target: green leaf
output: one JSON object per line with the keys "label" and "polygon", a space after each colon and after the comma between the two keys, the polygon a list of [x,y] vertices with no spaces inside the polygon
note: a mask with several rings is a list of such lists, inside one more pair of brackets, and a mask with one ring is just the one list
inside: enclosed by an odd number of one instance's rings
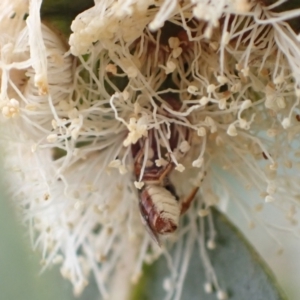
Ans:
{"label": "green leaf", "polygon": [[67,40],[71,32],[70,26],[72,22],[78,14],[86,10],[94,5],[94,0],[84,0],[86,1],[78,0],[44,0],[42,3],[41,12],[41,16],[42,20],[65,35]]}
{"label": "green leaf", "polygon": [[[229,300],[280,300],[287,299],[278,287],[274,278],[267,266],[238,230],[219,212],[213,210],[213,218],[217,233],[216,243],[217,247],[213,250],[207,250],[221,287],[225,289],[229,296]],[[131,298],[133,300],[149,300],[164,299],[165,292],[162,286],[163,280],[167,277],[169,272],[166,261],[162,257],[151,266],[145,266],[144,270],[144,274],[134,291]],[[195,246],[186,276],[182,294],[180,299],[197,300],[217,300],[216,293],[209,294],[205,293],[203,285],[206,281],[205,272],[199,253],[197,246]]]}

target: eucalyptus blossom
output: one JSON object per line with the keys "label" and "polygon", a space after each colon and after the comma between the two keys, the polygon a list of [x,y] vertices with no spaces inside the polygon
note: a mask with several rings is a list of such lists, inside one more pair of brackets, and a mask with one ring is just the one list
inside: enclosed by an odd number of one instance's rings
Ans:
{"label": "eucalyptus blossom", "polygon": [[[75,294],[79,295],[88,283],[89,275],[93,273],[102,296],[119,299],[113,286],[122,284],[124,291],[139,280],[144,262],[150,264],[162,255],[169,261],[170,275],[163,283],[166,290],[166,299],[179,299],[192,250],[197,243],[207,274],[207,282],[201,282],[208,294],[215,289],[217,299],[227,299],[226,288],[220,285],[205,251],[216,248],[214,224],[210,214],[211,207],[219,206],[225,209],[228,201],[234,201],[250,224],[261,222],[270,234],[267,215],[275,209],[283,214],[276,225],[297,235],[299,185],[297,140],[299,136],[300,62],[299,37],[287,21],[300,15],[300,9],[279,12],[275,9],[285,1],[269,4],[263,1],[229,0],[158,0],[128,0],[124,1],[98,0],[93,7],[81,13],[73,20],[68,41],[47,25],[42,23],[40,15],[42,0],[11,0],[0,3],[0,70],[1,78],[0,107],[2,114],[1,142],[3,146],[7,185],[28,229],[33,248],[40,251],[44,270],[55,263],[61,264],[61,274],[72,282]],[[153,132],[157,145],[158,159],[150,162],[161,168],[170,158],[174,166],[170,179],[182,199],[193,187],[199,187],[198,195],[176,234],[166,238],[161,248],[149,237],[140,219],[138,205],[139,190],[143,187],[142,176],[135,178],[133,147],[142,139],[147,140],[149,132]],[[234,188],[224,173],[233,176],[235,185],[260,193],[262,199],[257,199],[254,209],[264,213],[259,215],[235,194]],[[209,225],[209,236],[204,239],[203,228],[206,218]],[[174,130],[180,132],[175,144],[170,139]],[[150,156],[151,149],[145,143],[145,157]],[[182,128],[189,133],[189,139],[180,133]],[[169,250],[172,246],[175,251],[174,257],[170,256]],[[142,167],[142,175],[146,167],[146,160]]]}

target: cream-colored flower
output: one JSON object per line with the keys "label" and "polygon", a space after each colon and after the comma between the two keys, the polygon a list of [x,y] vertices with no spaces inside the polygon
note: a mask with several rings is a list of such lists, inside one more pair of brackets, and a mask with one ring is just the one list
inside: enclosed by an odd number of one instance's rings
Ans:
{"label": "cream-colored flower", "polygon": [[[5,160],[11,194],[23,210],[24,218],[31,232],[33,247],[41,249],[45,266],[58,262],[62,263],[61,273],[73,283],[75,294],[79,294],[87,284],[89,273],[93,271],[102,296],[108,297],[112,289],[108,286],[120,281],[120,276],[137,281],[142,271],[143,262],[155,260],[161,254],[167,255],[167,249],[160,249],[146,233],[139,218],[138,193],[148,183],[141,180],[148,167],[165,167],[170,161],[175,166],[170,176],[172,182],[186,182],[177,186],[177,192],[182,198],[194,185],[199,185],[201,194],[187,214],[188,221],[169,242],[185,241],[179,271],[184,273],[192,249],[190,245],[200,241],[197,219],[208,215],[211,206],[217,205],[226,210],[226,194],[235,201],[237,197],[228,178],[234,178],[236,184],[260,193],[262,198],[256,201],[267,212],[269,205],[289,214],[278,220],[278,226],[296,232],[297,209],[300,183],[297,174],[297,140],[299,132],[300,49],[298,36],[285,21],[300,14],[299,10],[274,13],[274,5],[264,6],[263,1],[229,0],[159,0],[95,1],[95,6],[79,14],[73,22],[69,50],[63,41],[40,20],[40,0],[23,1],[3,1],[0,5],[0,68],[1,82],[0,103],[3,119],[1,140],[6,153]],[[169,298],[179,299],[184,279],[173,270],[168,281],[166,292]],[[211,265],[206,263],[208,277],[204,289],[211,292],[214,285],[217,299],[226,299],[224,288],[219,285]],[[133,160],[138,157],[134,147],[144,147],[146,157],[141,164],[140,176],[136,179]],[[267,213],[251,217],[264,224],[268,224]],[[215,247],[213,229],[207,243],[208,250]],[[237,201],[247,218],[250,211],[246,203]]]}

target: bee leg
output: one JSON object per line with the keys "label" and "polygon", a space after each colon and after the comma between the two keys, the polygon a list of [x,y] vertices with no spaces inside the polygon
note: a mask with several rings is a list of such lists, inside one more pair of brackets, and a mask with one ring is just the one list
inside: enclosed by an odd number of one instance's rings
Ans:
{"label": "bee leg", "polygon": [[[194,187],[188,197],[182,202],[181,211],[181,215],[185,213],[189,208],[196,195],[198,191],[200,186],[195,186],[197,187]],[[206,177],[206,171],[204,171],[204,175],[201,180],[202,183],[205,175]]]}
{"label": "bee leg", "polygon": [[194,187],[196,188],[193,188],[191,192],[186,199],[182,202],[181,211],[181,215],[185,213],[189,208],[197,193],[199,189],[199,187]]}
{"label": "bee leg", "polygon": [[136,164],[137,164],[141,165],[145,151],[144,146],[145,145],[141,146],[139,150],[136,154],[135,156],[135,160]]}

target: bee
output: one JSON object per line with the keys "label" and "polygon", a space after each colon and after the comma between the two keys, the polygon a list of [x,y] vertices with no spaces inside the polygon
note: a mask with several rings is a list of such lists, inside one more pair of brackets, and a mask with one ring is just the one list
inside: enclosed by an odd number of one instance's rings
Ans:
{"label": "bee", "polygon": [[[170,154],[167,154],[168,160],[164,166],[157,166],[154,162],[158,159],[157,150],[157,143],[153,131],[156,129],[151,129],[147,138],[143,138],[137,145],[133,145],[132,152],[134,159],[134,172],[137,180],[141,180],[144,184],[139,191],[139,208],[142,221],[153,240],[160,246],[160,236],[174,233],[178,227],[180,218],[180,216],[186,212],[190,206],[198,191],[199,187],[195,187],[184,201],[181,202],[176,193],[176,190],[174,186],[170,181],[169,177],[175,166],[171,158]],[[146,140],[149,139],[147,144],[150,154],[145,159],[145,154]],[[141,175],[144,159],[147,160],[141,177]],[[173,140],[176,141],[179,137],[172,136]]]}

